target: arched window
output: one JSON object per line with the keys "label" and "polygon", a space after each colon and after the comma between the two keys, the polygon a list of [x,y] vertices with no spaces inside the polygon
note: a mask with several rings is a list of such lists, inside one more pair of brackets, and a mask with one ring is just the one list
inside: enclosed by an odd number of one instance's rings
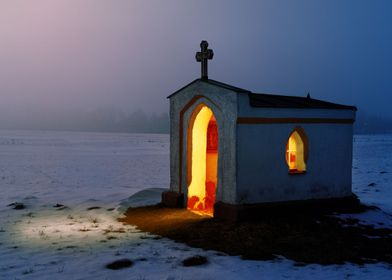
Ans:
{"label": "arched window", "polygon": [[286,147],[286,161],[289,168],[289,173],[304,173],[306,170],[306,165],[308,150],[308,145],[306,136],[303,129],[300,127],[296,127],[290,135]]}

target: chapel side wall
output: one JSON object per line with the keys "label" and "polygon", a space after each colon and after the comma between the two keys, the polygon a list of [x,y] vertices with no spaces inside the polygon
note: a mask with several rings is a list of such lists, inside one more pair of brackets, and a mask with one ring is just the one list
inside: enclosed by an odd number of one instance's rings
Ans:
{"label": "chapel side wall", "polygon": [[[237,160],[238,160],[237,173],[238,202],[242,204],[279,201],[315,199],[351,196],[352,140],[352,125],[333,124],[259,124],[255,125],[238,125]],[[309,146],[309,153],[306,174],[289,174],[285,157],[286,145],[289,135],[297,125],[303,128],[308,138]]]}

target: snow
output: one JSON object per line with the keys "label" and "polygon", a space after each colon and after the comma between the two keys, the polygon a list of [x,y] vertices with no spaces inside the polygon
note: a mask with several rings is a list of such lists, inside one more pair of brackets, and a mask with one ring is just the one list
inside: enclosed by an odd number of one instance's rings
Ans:
{"label": "snow", "polygon": [[359,220],[360,224],[373,225],[375,228],[388,227],[392,228],[392,163],[392,134],[387,134],[381,135],[358,135],[354,137],[353,175],[353,192],[358,195],[362,203],[380,208],[373,211],[369,211],[360,214],[340,215],[343,218],[355,218]]}
{"label": "snow", "polygon": [[[160,192],[169,185],[169,135],[18,131],[0,131],[0,279],[299,279],[392,279],[391,265],[381,263],[361,266],[351,264],[327,266],[315,265],[297,266],[291,261],[283,258],[272,261],[245,261],[240,258],[194,248],[166,239],[159,239],[120,223],[116,220],[127,207],[155,203],[160,200]],[[358,218],[362,223],[392,227],[392,187],[392,135],[375,135],[371,136],[356,136],[354,144],[353,189],[364,203],[380,207],[382,209],[348,216]],[[181,260],[197,254],[207,256],[210,263],[199,267],[182,267]],[[135,262],[132,267],[120,270],[109,270],[104,266],[116,259],[128,258]],[[27,208],[17,211],[8,205],[14,202],[23,203]]]}

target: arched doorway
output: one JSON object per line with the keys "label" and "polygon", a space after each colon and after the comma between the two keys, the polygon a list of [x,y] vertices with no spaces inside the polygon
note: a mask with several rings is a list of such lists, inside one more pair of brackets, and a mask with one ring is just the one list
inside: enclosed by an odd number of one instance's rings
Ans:
{"label": "arched doorway", "polygon": [[200,104],[194,111],[190,119],[188,129],[188,149],[187,153],[188,159],[188,198],[187,205],[188,209],[204,214],[213,215],[213,209],[216,197],[217,176],[218,154],[218,129],[215,117],[211,109],[206,104]]}

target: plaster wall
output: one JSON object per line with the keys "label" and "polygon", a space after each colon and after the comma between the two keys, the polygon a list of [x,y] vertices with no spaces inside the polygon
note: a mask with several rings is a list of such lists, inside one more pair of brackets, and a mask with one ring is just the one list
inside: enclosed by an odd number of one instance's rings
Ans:
{"label": "plaster wall", "polygon": [[[174,95],[170,99],[170,136],[170,190],[177,192],[183,193],[187,199],[188,179],[187,149],[188,143],[188,126],[193,112],[201,104],[207,105],[213,112],[217,122],[218,132],[218,163],[217,190],[216,201],[220,201],[228,203],[235,203],[236,199],[236,143],[237,99],[237,93],[232,91],[202,82],[198,81]],[[183,142],[181,148],[180,137],[181,125]],[[182,124],[180,119],[181,112],[185,107],[187,110],[183,111]]]}
{"label": "plaster wall", "polygon": [[[351,195],[352,146],[353,124],[238,124],[237,131],[237,203],[243,204],[269,202],[342,197]],[[286,144],[291,133],[296,126],[301,126],[307,134],[309,149],[306,174],[289,174],[285,158]],[[298,117],[298,114],[291,113],[290,117]],[[337,117],[330,113],[328,117]],[[308,112],[299,112],[303,115]]]}

